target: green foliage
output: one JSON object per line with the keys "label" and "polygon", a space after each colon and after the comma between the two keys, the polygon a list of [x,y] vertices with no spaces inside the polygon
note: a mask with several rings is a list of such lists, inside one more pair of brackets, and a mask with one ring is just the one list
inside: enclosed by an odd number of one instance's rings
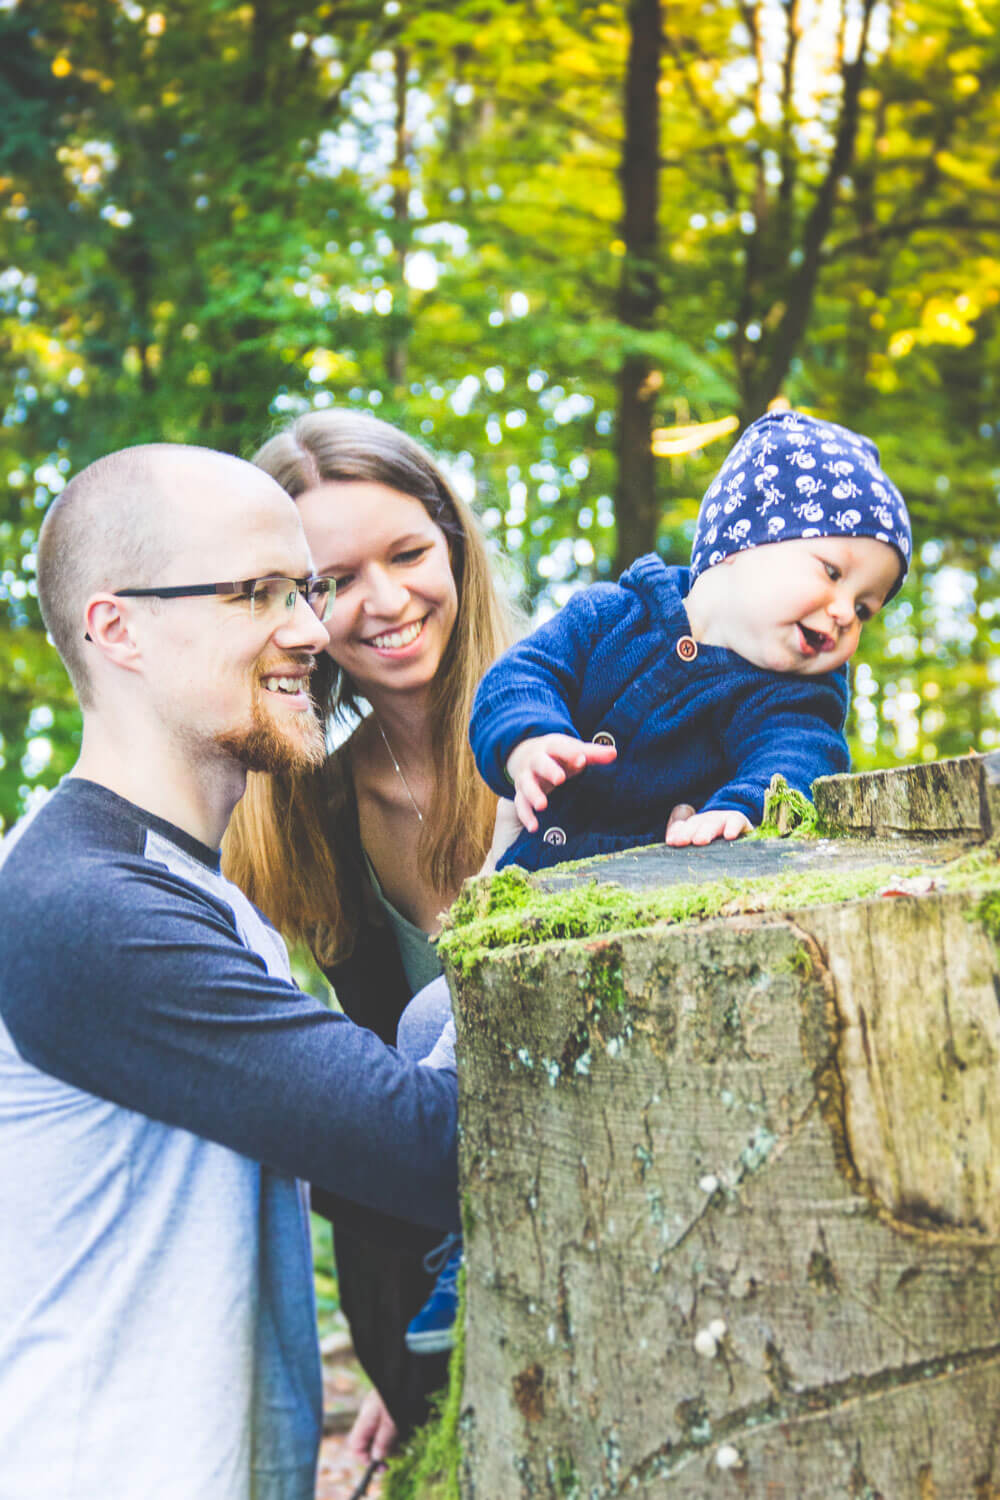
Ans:
{"label": "green foliage", "polygon": [[319,1332],[321,1338],[334,1327],[342,1324],[338,1281],[334,1261],[331,1228],[329,1221],[313,1213],[310,1217],[314,1270],[314,1282]]}
{"label": "green foliage", "polygon": [[[995,0],[905,0],[856,62],[858,9],[829,7],[829,28],[789,47],[788,6],[680,3],[663,9],[661,213],[655,266],[656,313],[645,332],[621,323],[623,126],[620,105],[630,38],[625,0],[437,0],[417,6],[264,3],[95,7],[82,0],[22,1],[0,13],[0,242],[0,349],[6,400],[0,432],[0,662],[8,689],[0,711],[0,820],[10,822],[35,786],[50,785],[73,760],[79,724],[66,681],[44,640],[34,594],[34,549],[41,513],[71,473],[109,449],[155,437],[250,452],[273,421],[314,404],[362,405],[404,425],[448,461],[542,614],[613,566],[618,482],[615,423],[625,362],[646,359],[654,421],[664,427],[753,415],[774,394],[869,431],[912,507],[919,549],[912,579],[882,619],[867,627],[854,672],[852,751],[861,769],[1000,744],[1000,554],[997,540],[1000,428],[996,418],[1000,285],[995,185],[1000,167],[1000,17]],[[697,502],[731,438],[657,459],[659,532],[648,539],[671,561],[686,562]]]}

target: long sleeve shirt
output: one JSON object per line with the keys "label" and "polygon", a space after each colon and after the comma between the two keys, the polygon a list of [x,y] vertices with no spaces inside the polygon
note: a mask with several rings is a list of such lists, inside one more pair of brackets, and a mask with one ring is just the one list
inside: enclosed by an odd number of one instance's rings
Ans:
{"label": "long sleeve shirt", "polygon": [[320,1383],[306,1199],[299,1179],[307,1179],[358,1204],[444,1229],[456,1223],[456,1075],[421,1067],[295,988],[280,937],[218,869],[218,853],[92,782],[69,779],[6,844],[0,857],[0,1365],[0,1487],[24,1500],[57,1494],[80,1500],[273,1500],[312,1500],[320,1427]]}

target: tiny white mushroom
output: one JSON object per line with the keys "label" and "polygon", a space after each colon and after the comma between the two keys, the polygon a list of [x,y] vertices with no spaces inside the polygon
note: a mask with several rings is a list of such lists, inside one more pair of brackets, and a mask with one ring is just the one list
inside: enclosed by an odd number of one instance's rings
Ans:
{"label": "tiny white mushroom", "polygon": [[721,1341],[725,1337],[727,1330],[727,1324],[725,1320],[721,1318],[717,1318],[708,1323],[708,1330],[717,1341]]}
{"label": "tiny white mushroom", "polygon": [[715,1357],[718,1351],[718,1346],[716,1338],[710,1329],[706,1327],[698,1330],[693,1339],[693,1346],[697,1354],[704,1358],[710,1359]]}
{"label": "tiny white mushroom", "polygon": [[715,1458],[718,1468],[725,1470],[741,1467],[742,1461],[739,1451],[733,1446],[729,1444],[722,1444],[716,1452]]}
{"label": "tiny white mushroom", "polygon": [[698,1184],[700,1189],[707,1195],[713,1194],[719,1187],[719,1178],[713,1174],[709,1173],[701,1177]]}

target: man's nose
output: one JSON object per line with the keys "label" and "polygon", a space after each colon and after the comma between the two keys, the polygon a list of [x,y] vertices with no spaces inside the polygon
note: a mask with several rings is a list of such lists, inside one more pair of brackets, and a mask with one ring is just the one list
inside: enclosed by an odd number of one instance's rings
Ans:
{"label": "man's nose", "polygon": [[294,608],[274,634],[274,640],[287,649],[305,650],[316,653],[325,649],[329,643],[329,636],[325,625],[302,594],[297,592]]}

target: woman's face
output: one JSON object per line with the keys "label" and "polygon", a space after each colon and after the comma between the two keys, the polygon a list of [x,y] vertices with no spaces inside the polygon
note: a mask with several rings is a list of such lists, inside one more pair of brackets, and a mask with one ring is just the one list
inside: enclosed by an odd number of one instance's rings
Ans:
{"label": "woman's face", "polygon": [[297,502],[317,573],[336,578],[336,597],[326,624],[329,635],[328,652],[364,697],[414,691],[428,686],[438,670],[456,620],[458,601],[445,535],[418,500],[381,484],[364,481],[330,481],[300,495]]}

